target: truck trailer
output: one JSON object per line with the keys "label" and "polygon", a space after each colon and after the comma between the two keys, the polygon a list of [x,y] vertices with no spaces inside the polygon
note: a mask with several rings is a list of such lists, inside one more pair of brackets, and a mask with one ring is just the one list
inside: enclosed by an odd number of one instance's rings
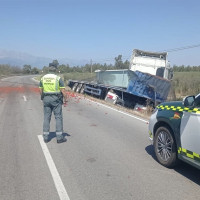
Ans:
{"label": "truck trailer", "polygon": [[69,80],[68,85],[74,92],[85,93],[105,100],[110,101],[115,104],[119,104],[126,107],[133,108],[139,105],[145,107],[150,106],[154,107],[160,103],[166,101],[171,86],[171,82],[173,75],[172,68],[171,68],[167,59],[167,52],[150,52],[137,49],[134,49],[131,56],[129,69],[111,70],[96,70],[96,79],[92,81],[87,81]]}

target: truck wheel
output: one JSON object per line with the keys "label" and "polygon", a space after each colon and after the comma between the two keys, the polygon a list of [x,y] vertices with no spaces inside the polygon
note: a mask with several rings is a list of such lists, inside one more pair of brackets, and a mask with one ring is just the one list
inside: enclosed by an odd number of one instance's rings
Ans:
{"label": "truck wheel", "polygon": [[164,166],[170,168],[174,167],[177,163],[178,159],[177,158],[177,153],[175,141],[171,130],[168,128],[164,126],[158,128],[155,134],[154,141],[154,149],[158,162]]}
{"label": "truck wheel", "polygon": [[80,93],[80,92],[82,85],[83,84],[78,84],[77,89],[76,87],[76,92],[79,93]]}
{"label": "truck wheel", "polygon": [[72,89],[75,93],[78,83],[75,83],[72,88]]}
{"label": "truck wheel", "polygon": [[80,91],[81,94],[85,93],[84,92],[84,85],[82,85],[82,87]]}

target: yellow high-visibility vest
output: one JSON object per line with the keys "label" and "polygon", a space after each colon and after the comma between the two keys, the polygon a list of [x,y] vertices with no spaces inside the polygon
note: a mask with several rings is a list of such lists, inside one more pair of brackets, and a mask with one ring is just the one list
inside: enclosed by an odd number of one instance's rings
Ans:
{"label": "yellow high-visibility vest", "polygon": [[60,88],[59,83],[60,77],[54,74],[48,74],[44,76],[43,76],[41,80],[43,87],[43,92],[47,94],[49,93],[51,94],[55,94],[60,93]]}

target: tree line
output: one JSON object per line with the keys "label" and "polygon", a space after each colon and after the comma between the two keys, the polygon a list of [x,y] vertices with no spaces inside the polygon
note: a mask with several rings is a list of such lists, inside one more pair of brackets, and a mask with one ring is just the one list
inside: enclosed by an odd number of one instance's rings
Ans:
{"label": "tree line", "polygon": [[198,66],[192,66],[188,65],[188,66],[183,65],[179,66],[175,65],[173,67],[173,71],[176,72],[200,72],[200,65]]}
{"label": "tree line", "polygon": [[[125,69],[129,69],[130,63],[131,62],[127,60],[123,61],[122,59],[122,55],[117,55],[119,56],[115,57],[114,64],[105,64],[107,63],[102,64],[98,63],[94,63],[86,64],[82,66],[75,66],[71,67],[69,64],[65,65],[64,64],[60,65],[59,64],[57,60],[54,60],[51,64],[55,66],[57,66],[58,71],[61,73],[71,73],[75,72],[82,73],[89,73],[94,72],[97,70],[106,70]],[[198,66],[187,66],[183,65],[179,66],[177,65],[175,65],[172,67],[174,72],[181,72],[200,71],[200,65]],[[45,73],[48,72],[48,67],[44,66],[43,68],[43,72]]]}
{"label": "tree line", "polygon": [[16,67],[8,65],[6,65],[2,64],[1,66],[0,64],[0,75],[4,75],[13,74],[11,73],[16,74],[22,73],[21,72],[21,68],[20,67]]}
{"label": "tree line", "polygon": [[[59,72],[63,74],[64,73],[71,73],[75,72],[82,73],[88,73],[95,72],[95,70],[105,70],[124,69],[129,69],[130,62],[127,60],[123,61],[122,56],[123,55],[118,55],[118,56],[114,58],[114,63],[112,64],[108,64],[106,63],[102,64],[98,63],[94,63],[86,64],[82,66],[73,66],[73,67],[68,64],[61,64],[60,66],[57,60],[53,60],[53,62],[48,64],[49,66],[44,66],[42,69],[40,69],[36,67],[32,67],[31,65],[25,64],[22,68],[17,66],[12,66],[4,64],[0,64],[0,75],[17,74],[37,74],[42,73],[40,72],[46,73],[48,72],[48,68],[50,65],[50,64],[55,65]],[[173,71],[176,72],[189,72],[193,71],[196,72],[200,72],[200,65],[198,66],[189,66],[180,65],[182,66],[174,65],[173,67]]]}
{"label": "tree line", "polygon": [[31,67],[31,65],[24,65],[22,69],[22,67],[15,66],[11,66],[7,64],[0,64],[0,75],[13,75],[11,74],[15,75],[18,74],[16,75],[23,74],[39,74],[41,70],[36,67]]}
{"label": "tree line", "polygon": [[128,60],[124,61],[122,59],[122,55],[117,55],[119,56],[115,57],[115,61],[114,64],[108,64],[106,63],[102,64],[98,63],[94,63],[86,64],[82,66],[74,66],[72,67],[68,64],[64,65],[64,64],[59,65],[58,61],[54,59],[52,63],[49,63],[49,66],[45,66],[44,66],[42,70],[44,73],[48,72],[48,67],[51,66],[53,66],[57,68],[60,73],[71,73],[75,72],[82,73],[95,72],[95,70],[105,70],[122,69],[128,69],[130,64],[130,63]]}

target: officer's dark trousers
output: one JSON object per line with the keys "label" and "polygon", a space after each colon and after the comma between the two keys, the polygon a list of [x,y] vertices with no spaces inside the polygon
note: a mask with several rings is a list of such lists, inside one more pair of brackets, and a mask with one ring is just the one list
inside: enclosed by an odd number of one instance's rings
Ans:
{"label": "officer's dark trousers", "polygon": [[62,137],[63,129],[63,124],[62,107],[62,100],[56,95],[46,95],[48,96],[44,96],[43,102],[44,106],[44,116],[43,129],[43,133],[44,135],[48,135],[50,130],[50,124],[52,112],[53,112],[55,117],[56,123],[56,134],[57,138],[58,138]]}

